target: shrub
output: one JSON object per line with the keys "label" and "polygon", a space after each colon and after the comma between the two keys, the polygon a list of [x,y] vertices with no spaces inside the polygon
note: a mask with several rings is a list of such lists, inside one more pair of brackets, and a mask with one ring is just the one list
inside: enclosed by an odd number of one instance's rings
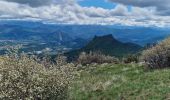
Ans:
{"label": "shrub", "polygon": [[141,60],[145,62],[146,66],[146,67],[151,68],[153,69],[158,68],[170,67],[170,38],[167,39],[161,42],[155,46],[148,49],[144,51],[143,52],[141,58]]}
{"label": "shrub", "polygon": [[66,65],[67,63],[67,57],[64,56],[60,54],[58,55],[57,56],[55,61],[58,66]]}
{"label": "shrub", "polygon": [[137,63],[138,61],[138,56],[136,55],[129,55],[125,58],[123,58],[123,62],[126,63],[130,63],[134,62]]}
{"label": "shrub", "polygon": [[47,67],[44,63],[40,63],[36,61],[34,57],[29,57],[23,54],[24,55],[18,56],[17,55],[7,56],[1,57],[0,62],[0,99],[5,100],[60,100],[67,99],[67,92],[69,84],[71,81],[73,77],[73,65],[69,65],[69,64],[62,66],[58,67],[57,65],[51,64],[51,65]]}
{"label": "shrub", "polygon": [[93,52],[87,53],[83,52],[79,55],[78,62],[79,63],[84,65],[89,64],[96,63],[100,64],[105,63],[118,63],[119,61],[117,58],[109,56],[107,56],[99,52]]}

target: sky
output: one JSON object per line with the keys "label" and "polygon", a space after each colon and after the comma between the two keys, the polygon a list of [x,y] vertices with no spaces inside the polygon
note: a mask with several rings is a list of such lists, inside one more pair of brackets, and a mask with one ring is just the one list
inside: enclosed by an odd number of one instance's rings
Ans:
{"label": "sky", "polygon": [[117,25],[138,26],[147,26],[166,27],[170,27],[170,0],[0,0],[0,20],[9,20],[13,19],[20,20],[28,20],[35,21],[37,20],[45,22],[61,24],[79,24],[112,25]]}
{"label": "sky", "polygon": [[79,0],[79,2],[78,2],[81,6],[86,7],[100,7],[106,9],[111,9],[115,8],[116,4],[108,2],[109,1],[103,0]]}

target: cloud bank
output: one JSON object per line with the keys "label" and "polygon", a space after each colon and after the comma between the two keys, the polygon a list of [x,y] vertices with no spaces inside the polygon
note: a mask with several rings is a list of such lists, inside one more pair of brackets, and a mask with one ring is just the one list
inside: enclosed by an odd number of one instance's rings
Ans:
{"label": "cloud bank", "polygon": [[[138,26],[156,26],[161,27],[170,26],[170,21],[167,20],[170,18],[169,14],[170,12],[168,9],[170,7],[169,4],[168,6],[169,0],[146,0],[107,0],[110,2],[117,3],[116,7],[112,9],[106,9],[99,7],[83,7],[78,4],[77,1],[73,0],[0,0],[0,19],[36,19],[44,21],[49,21],[54,23],[69,24],[91,24],[110,25],[119,24],[123,25]],[[127,7],[131,7],[130,9]]]}

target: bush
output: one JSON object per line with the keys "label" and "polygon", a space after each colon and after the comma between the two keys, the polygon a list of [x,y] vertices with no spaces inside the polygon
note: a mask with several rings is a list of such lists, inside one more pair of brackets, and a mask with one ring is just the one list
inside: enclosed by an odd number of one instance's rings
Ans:
{"label": "bush", "polygon": [[148,49],[148,50],[143,51],[141,58],[141,60],[145,62],[146,66],[147,67],[153,69],[157,68],[161,68],[170,67],[170,38],[169,38],[165,40],[153,47]]}
{"label": "bush", "polygon": [[73,69],[72,65],[66,64],[68,65],[58,67],[57,65],[51,64],[51,65],[47,67],[44,63],[40,63],[36,61],[34,57],[29,57],[25,55],[17,56],[18,55],[13,55],[11,56],[5,56],[0,58],[0,99],[3,100],[60,100],[67,99],[68,95],[68,87],[73,77]]}
{"label": "bush", "polygon": [[137,63],[138,61],[138,56],[136,55],[129,55],[125,58],[123,58],[123,62],[126,63],[130,63],[134,62]]}
{"label": "bush", "polygon": [[101,52],[91,52],[87,54],[88,53],[83,52],[79,55],[78,62],[79,63],[83,65],[95,63],[101,64],[104,63],[117,63],[120,61],[118,59],[114,57],[108,56],[105,55],[100,53]]}
{"label": "bush", "polygon": [[66,65],[67,63],[67,57],[64,56],[60,54],[58,55],[57,56],[55,61],[58,66]]}

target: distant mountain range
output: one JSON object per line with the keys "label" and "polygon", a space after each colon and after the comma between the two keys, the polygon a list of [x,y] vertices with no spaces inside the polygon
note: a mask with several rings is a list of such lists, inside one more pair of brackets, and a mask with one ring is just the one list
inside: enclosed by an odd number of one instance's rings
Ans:
{"label": "distant mountain range", "polygon": [[[83,49],[89,51],[87,50],[101,49],[97,47],[99,42],[102,48],[101,48],[104,52],[108,52],[110,54],[116,55],[111,50],[115,51],[119,51],[122,53],[127,52],[124,50],[123,52],[122,48],[125,49],[129,52],[130,51],[132,51],[127,48],[135,47],[133,50],[137,47],[137,50],[139,46],[133,44],[137,44],[141,46],[145,46],[146,44],[150,44],[155,43],[161,40],[162,40],[170,35],[170,30],[169,28],[147,27],[128,26],[114,25],[72,25],[54,24],[44,23],[40,21],[28,21],[8,20],[0,20],[0,54],[3,54],[8,45],[15,45],[19,44],[23,46],[21,50],[25,52],[40,52],[44,50],[45,49],[50,50],[51,54],[56,54],[57,52],[56,51],[60,52],[62,51],[66,52],[71,50],[78,49],[84,47]],[[95,36],[102,36],[107,34],[111,34],[103,39],[99,37],[93,38]],[[111,45],[110,49],[105,49],[106,44],[107,45]],[[114,43],[119,45],[115,47],[115,44],[112,48],[112,46]],[[112,34],[115,38],[111,38],[111,36]],[[83,46],[87,45],[86,48]],[[105,40],[105,41],[103,44],[104,39]],[[119,52],[119,56],[121,56],[120,54]],[[88,42],[91,41],[90,43]]]}
{"label": "distant mountain range", "polygon": [[24,40],[25,42],[25,40],[38,41],[68,41],[72,39],[72,37],[68,34],[59,30],[58,30],[53,27],[48,26],[38,23],[30,23],[30,27],[29,25],[24,25],[29,23],[18,24],[16,23],[17,24],[11,23],[3,23],[5,24],[0,24],[0,39],[3,40],[16,40],[20,41]]}
{"label": "distant mountain range", "polygon": [[88,53],[92,51],[93,52],[98,52],[98,51],[106,55],[114,56],[117,57],[121,57],[125,56],[129,54],[134,54],[140,51],[141,49],[142,51],[142,47],[136,44],[132,43],[123,43],[115,39],[112,35],[113,34],[108,34],[110,35],[99,36],[95,36],[87,45],[80,49],[71,51],[65,54],[70,58],[68,59],[74,59],[78,57],[78,56],[81,52],[85,52]]}
{"label": "distant mountain range", "polygon": [[22,21],[14,21],[16,20],[10,21],[11,20],[8,21],[0,21],[0,40],[29,40],[34,41],[32,40],[39,41],[62,41],[66,42],[74,40],[78,38],[81,39],[90,41],[89,40],[91,39],[96,35],[100,36],[108,34],[112,34],[117,39],[123,42],[130,42],[145,46],[147,43],[151,43],[159,41],[167,37],[170,33],[170,29],[168,28],[148,27],[141,27],[114,25],[66,25],[52,24],[48,24],[40,22]]}

